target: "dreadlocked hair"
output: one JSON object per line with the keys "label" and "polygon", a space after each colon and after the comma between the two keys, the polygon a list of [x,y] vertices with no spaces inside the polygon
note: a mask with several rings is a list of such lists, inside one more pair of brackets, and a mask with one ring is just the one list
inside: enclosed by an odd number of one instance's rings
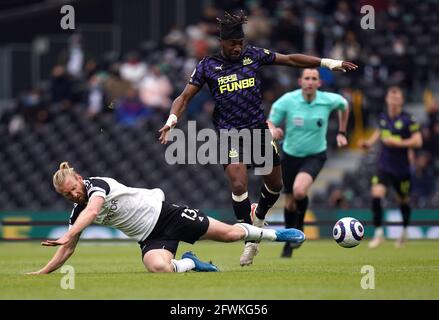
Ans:
{"label": "dreadlocked hair", "polygon": [[247,23],[248,19],[242,9],[238,14],[231,14],[226,11],[223,18],[216,18],[216,19],[220,25],[220,28],[226,27],[231,28]]}

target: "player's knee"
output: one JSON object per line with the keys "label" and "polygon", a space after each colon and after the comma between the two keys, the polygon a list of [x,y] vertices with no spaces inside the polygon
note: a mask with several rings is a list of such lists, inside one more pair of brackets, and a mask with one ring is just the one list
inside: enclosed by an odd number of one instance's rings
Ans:
{"label": "player's knee", "polygon": [[305,198],[307,196],[307,192],[303,187],[299,186],[295,187],[294,186],[293,194],[294,192],[294,197],[296,200],[300,200]]}
{"label": "player's knee", "polygon": [[247,185],[243,181],[237,180],[235,180],[231,182],[232,193],[237,196],[243,195],[246,191],[247,193]]}
{"label": "player's knee", "polygon": [[171,262],[167,262],[162,260],[158,260],[148,263],[146,266],[149,272],[160,273],[169,272],[173,272],[174,270],[172,265]]}

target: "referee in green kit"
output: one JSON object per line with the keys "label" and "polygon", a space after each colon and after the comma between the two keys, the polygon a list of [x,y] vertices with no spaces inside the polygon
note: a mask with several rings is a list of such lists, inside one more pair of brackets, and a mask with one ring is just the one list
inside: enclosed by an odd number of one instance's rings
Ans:
{"label": "referee in green kit", "polygon": [[[346,131],[349,114],[348,100],[338,94],[317,90],[321,85],[319,71],[315,69],[304,69],[298,83],[301,88],[285,94],[274,102],[268,120],[268,124],[274,139],[278,140],[284,138],[283,146],[282,171],[285,197],[284,214],[286,228],[296,228],[303,231],[304,218],[308,205],[308,191],[321,170],[326,160],[326,154],[327,144],[326,137],[330,113],[337,108],[339,112],[339,130],[336,138],[338,147],[343,147],[347,145]],[[291,258],[295,245],[287,242],[284,246],[281,257]],[[280,126],[283,121],[285,125],[285,136]]]}

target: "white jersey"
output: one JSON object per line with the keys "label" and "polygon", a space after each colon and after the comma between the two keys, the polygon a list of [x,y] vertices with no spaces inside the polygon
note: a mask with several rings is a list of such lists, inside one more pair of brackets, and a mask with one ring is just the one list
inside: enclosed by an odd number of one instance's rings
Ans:
{"label": "white jersey", "polygon": [[[148,189],[128,187],[111,178],[101,177],[91,177],[84,180],[88,199],[97,196],[103,197],[105,201],[94,223],[113,227],[119,229],[129,237],[139,241],[146,239],[156,225],[162,207],[162,203],[165,199],[164,192],[160,189]],[[77,218],[87,204],[79,205],[75,203],[69,222],[70,226],[74,224]]]}

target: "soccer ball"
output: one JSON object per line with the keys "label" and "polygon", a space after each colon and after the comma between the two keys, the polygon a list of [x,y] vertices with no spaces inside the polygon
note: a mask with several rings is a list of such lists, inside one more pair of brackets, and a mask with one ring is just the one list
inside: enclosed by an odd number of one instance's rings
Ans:
{"label": "soccer ball", "polygon": [[354,218],[350,217],[346,217],[337,221],[333,228],[333,237],[336,242],[341,246],[347,248],[351,248],[357,246],[363,238],[364,234],[364,229],[363,225],[359,221]]}

